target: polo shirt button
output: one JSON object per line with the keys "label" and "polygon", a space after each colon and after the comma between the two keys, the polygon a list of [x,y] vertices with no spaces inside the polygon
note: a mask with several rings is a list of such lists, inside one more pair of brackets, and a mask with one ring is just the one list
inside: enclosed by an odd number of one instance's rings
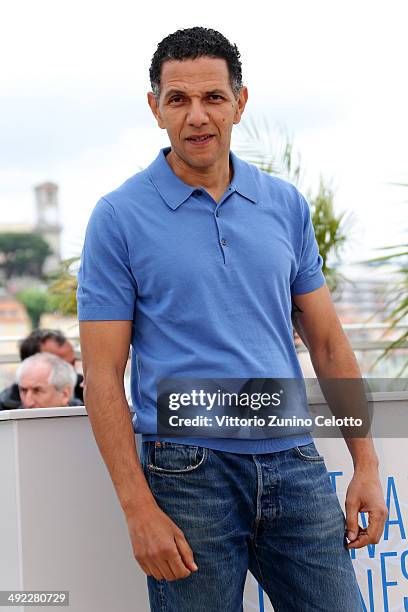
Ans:
{"label": "polo shirt button", "polygon": [[221,238],[221,244],[224,248],[227,244],[227,241],[224,237],[222,240]]}
{"label": "polo shirt button", "polygon": [[216,217],[219,217],[219,212],[218,209],[215,213]]}

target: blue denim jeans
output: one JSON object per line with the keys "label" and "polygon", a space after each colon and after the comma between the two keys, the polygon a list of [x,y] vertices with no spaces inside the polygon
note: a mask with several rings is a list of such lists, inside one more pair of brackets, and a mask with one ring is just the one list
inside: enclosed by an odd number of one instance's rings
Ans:
{"label": "blue denim jeans", "polygon": [[147,577],[151,612],[239,612],[243,610],[243,592],[247,569],[253,574],[268,596],[276,612],[362,612],[357,583],[349,553],[345,545],[345,517],[332,486],[324,461],[313,443],[274,453],[255,455],[237,454],[170,442],[143,442],[141,460],[147,481],[158,504],[182,530],[193,551],[198,570],[185,579],[169,581]]}

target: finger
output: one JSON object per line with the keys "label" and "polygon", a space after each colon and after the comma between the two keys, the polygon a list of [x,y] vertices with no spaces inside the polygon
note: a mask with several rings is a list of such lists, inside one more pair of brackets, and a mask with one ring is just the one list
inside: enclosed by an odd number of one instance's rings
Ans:
{"label": "finger", "polygon": [[346,507],[346,517],[347,537],[350,541],[354,541],[357,537],[359,533],[358,515],[359,507],[357,503],[351,502],[346,500],[345,509]]}
{"label": "finger", "polygon": [[159,581],[164,579],[164,577],[161,570],[157,565],[153,564],[149,564],[150,572],[150,573],[155,579]]}
{"label": "finger", "polygon": [[168,566],[170,574],[171,577],[167,580],[175,580],[179,578],[179,576],[175,573],[173,568],[172,565],[168,559],[166,562]]}
{"label": "finger", "polygon": [[198,567],[194,561],[193,552],[191,548],[187,542],[184,535],[176,535],[175,540],[180,556],[184,564],[189,570],[193,571],[197,571]]}
{"label": "finger", "polygon": [[138,562],[143,572],[147,575],[151,575],[150,572],[150,571],[147,565],[143,563],[139,562]]}
{"label": "finger", "polygon": [[156,560],[155,565],[156,567],[160,572],[162,576],[165,580],[170,580],[168,581],[174,580],[174,575],[168,564],[166,560]]}
{"label": "finger", "polygon": [[167,560],[171,568],[173,573],[177,579],[187,578],[191,574],[191,570],[188,569],[184,563],[177,549],[175,556]]}
{"label": "finger", "polygon": [[364,547],[368,544],[370,543],[369,537],[365,528],[364,530],[360,528],[360,530],[355,540],[349,543],[348,542],[347,548],[349,549],[354,548],[356,549]]}
{"label": "finger", "polygon": [[384,528],[385,520],[384,514],[380,511],[373,511],[369,513],[369,521],[367,529],[368,534],[371,542],[376,543],[380,540]]}

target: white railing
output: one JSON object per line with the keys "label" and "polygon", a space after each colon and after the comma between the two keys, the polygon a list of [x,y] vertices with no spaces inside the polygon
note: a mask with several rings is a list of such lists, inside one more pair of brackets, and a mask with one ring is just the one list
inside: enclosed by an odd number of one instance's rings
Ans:
{"label": "white railing", "polygon": [[[371,340],[367,338],[353,338],[354,332],[371,332],[383,330],[386,331],[390,325],[383,323],[369,323],[365,324],[355,323],[341,325],[349,338],[353,350],[360,351],[382,351],[391,343],[391,338],[383,339]],[[19,336],[0,336],[0,365],[19,363],[18,344],[24,337]],[[78,336],[66,336],[74,345],[76,358],[80,361],[81,359]],[[11,353],[1,353],[1,345],[7,343],[12,343],[16,343],[16,349]],[[394,329],[399,332],[408,328],[408,323],[399,323]],[[296,348],[299,353],[307,352],[307,348],[301,342]],[[408,349],[408,341],[404,341],[400,346],[398,350]]]}

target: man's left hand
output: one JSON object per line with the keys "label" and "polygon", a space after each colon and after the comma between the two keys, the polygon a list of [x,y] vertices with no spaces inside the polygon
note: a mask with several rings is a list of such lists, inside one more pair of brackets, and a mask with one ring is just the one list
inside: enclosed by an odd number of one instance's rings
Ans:
{"label": "man's left hand", "polygon": [[[347,545],[347,549],[356,548],[361,548],[369,544],[377,544],[380,540],[388,514],[378,473],[378,467],[368,466],[356,467],[351,481],[347,490],[345,506],[346,510],[347,537],[350,541]],[[363,529],[358,523],[358,512],[367,512],[369,516],[368,526]]]}

